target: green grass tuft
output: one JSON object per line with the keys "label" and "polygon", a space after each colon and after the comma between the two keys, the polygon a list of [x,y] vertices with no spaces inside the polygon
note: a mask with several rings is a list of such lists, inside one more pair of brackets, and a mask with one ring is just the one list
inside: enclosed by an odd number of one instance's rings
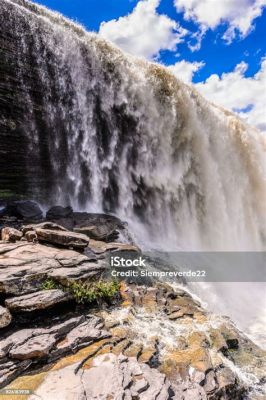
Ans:
{"label": "green grass tuft", "polygon": [[49,278],[47,279],[43,282],[41,287],[43,291],[44,290],[49,290],[61,288],[60,285],[55,282],[52,278]]}
{"label": "green grass tuft", "polygon": [[42,286],[42,290],[60,289],[71,294],[75,300],[79,304],[85,304],[97,302],[101,300],[107,301],[113,299],[119,292],[119,282],[115,281],[100,280],[96,282],[82,282],[78,281],[72,282],[68,282],[67,286],[64,286],[58,283],[52,278],[48,278],[43,282]]}

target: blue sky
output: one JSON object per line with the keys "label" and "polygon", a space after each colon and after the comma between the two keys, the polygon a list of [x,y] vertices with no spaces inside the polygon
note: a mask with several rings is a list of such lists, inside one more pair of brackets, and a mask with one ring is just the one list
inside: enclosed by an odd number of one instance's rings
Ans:
{"label": "blue sky", "polygon": [[266,0],[81,0],[39,0],[35,2],[57,11],[85,26],[88,30],[98,32],[104,37],[112,41],[129,53],[142,56],[169,66],[174,74],[188,83],[194,83],[198,89],[211,100],[238,113],[250,123],[257,126],[260,130],[266,131],[266,60]]}

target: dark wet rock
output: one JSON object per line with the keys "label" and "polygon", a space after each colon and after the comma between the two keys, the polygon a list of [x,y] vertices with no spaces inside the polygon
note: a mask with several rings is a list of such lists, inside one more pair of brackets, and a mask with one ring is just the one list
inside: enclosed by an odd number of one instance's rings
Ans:
{"label": "dark wet rock", "polygon": [[103,225],[108,224],[112,225],[117,228],[122,229],[126,226],[126,223],[120,220],[118,217],[108,214],[86,213],[88,212],[73,212],[73,217],[75,224],[76,227],[80,227],[88,225],[89,226],[99,226],[99,227]]}
{"label": "dark wet rock", "polygon": [[5,200],[0,199],[0,219],[4,214],[5,216],[5,214],[7,203]]}
{"label": "dark wet rock", "polygon": [[51,307],[71,300],[71,296],[67,293],[59,289],[54,289],[50,290],[44,290],[37,292],[25,295],[7,299],[5,302],[6,307],[12,312],[29,312],[39,310],[43,310]]}
{"label": "dark wet rock", "polygon": [[68,206],[66,207],[58,206],[54,206],[50,208],[46,214],[46,219],[51,221],[60,219],[65,218],[69,218],[73,216],[73,211],[72,207]]}
{"label": "dark wet rock", "polygon": [[113,224],[103,224],[105,225],[98,226],[94,225],[81,227],[77,228],[74,228],[74,231],[80,233],[87,235],[90,238],[97,240],[104,241],[113,240],[117,238],[118,238],[119,234],[116,230],[116,227],[113,226]]}
{"label": "dark wet rock", "polygon": [[36,233],[39,241],[41,241],[70,248],[84,249],[88,246],[89,242],[89,238],[85,235],[74,232],[58,230],[37,228]]}
{"label": "dark wet rock", "polygon": [[[121,232],[125,230],[126,223],[122,221],[118,218],[112,215],[106,214],[101,214],[82,212],[73,212],[68,214],[67,212],[58,213],[58,215],[49,212],[47,214],[47,218],[50,221],[54,221],[69,230],[73,230],[79,233],[85,234],[92,239],[104,241],[109,241],[116,240]],[[64,208],[60,207],[58,208],[65,210]],[[52,210],[55,208],[53,206]]]}
{"label": "dark wet rock", "polygon": [[13,228],[19,230],[21,225],[21,221],[19,220],[15,217],[11,217],[7,215],[6,215],[1,216],[0,214],[0,231],[4,228],[8,227]]}
{"label": "dark wet rock", "polygon": [[1,239],[4,241],[11,242],[15,242],[21,239],[23,235],[20,231],[14,228],[6,227],[2,229],[1,234]]}
{"label": "dark wet rock", "polygon": [[71,216],[70,218],[66,218],[54,219],[54,223],[55,222],[59,225],[63,227],[67,230],[72,231],[74,230],[74,220]]}
{"label": "dark wet rock", "polygon": [[230,337],[232,338],[227,338],[226,341],[226,343],[228,347],[228,349],[238,349],[239,345],[239,341],[237,337]]}
{"label": "dark wet rock", "polygon": [[38,291],[41,289],[43,283],[47,278],[54,277],[60,282],[66,282],[70,279],[88,279],[99,276],[105,271],[105,267],[103,263],[97,262],[95,256],[88,256],[72,250],[47,246],[40,244],[33,244],[25,242],[18,242],[14,244],[10,243],[0,244],[0,293],[18,295],[22,295]]}
{"label": "dark wet rock", "polygon": [[87,235],[91,238],[96,240],[105,241],[112,241],[117,239],[119,235],[119,232],[125,228],[125,223],[118,218],[114,216],[106,214],[101,214],[79,213],[73,213],[74,221],[74,230],[77,232],[83,233]]}
{"label": "dark wet rock", "polygon": [[8,309],[5,308],[0,305],[0,328],[4,328],[8,326],[11,323],[12,317]]}
{"label": "dark wet rock", "polygon": [[29,200],[23,200],[19,201],[15,201],[8,204],[5,210],[5,212],[7,215],[15,217],[19,219],[30,221],[38,221],[42,219],[43,215],[42,211],[38,204],[36,202]]}

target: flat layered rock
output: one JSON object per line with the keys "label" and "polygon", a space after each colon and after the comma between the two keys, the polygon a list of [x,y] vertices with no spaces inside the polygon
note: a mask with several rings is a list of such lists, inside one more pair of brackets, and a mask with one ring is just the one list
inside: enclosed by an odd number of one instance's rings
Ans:
{"label": "flat layered rock", "polygon": [[30,396],[29,400],[43,399],[48,400],[58,398],[64,400],[68,400],[80,399],[84,400],[111,399],[124,399],[131,400],[135,399],[142,400],[168,400],[170,384],[165,375],[156,370],[144,364],[138,363],[136,358],[128,358],[122,355],[118,356],[108,353],[104,355],[100,355],[94,359],[91,368],[80,371],[77,375],[75,372],[77,365],[73,365],[51,373],[46,378],[34,395]]}
{"label": "flat layered rock", "polygon": [[8,326],[11,323],[12,317],[8,309],[4,308],[5,307],[0,306],[0,328],[4,328]]}
{"label": "flat layered rock", "polygon": [[49,222],[43,222],[38,224],[34,224],[24,225],[20,228],[24,235],[25,234],[29,231],[36,231],[36,229],[45,229],[61,231],[67,231],[67,229],[62,226],[52,222],[47,221]]}
{"label": "flat layered rock", "polygon": [[29,400],[51,400],[58,398],[65,400],[77,400],[75,399],[89,400],[110,399],[119,400],[123,399],[128,400],[169,400],[169,398],[176,400],[208,400],[204,390],[198,383],[184,382],[172,383],[165,375],[156,369],[149,366],[138,361],[136,357],[126,357],[121,354],[106,353],[95,357],[90,366],[77,372],[78,363],[48,373],[46,377],[34,394],[30,396]]}
{"label": "flat layered rock", "polygon": [[66,247],[70,247],[78,249],[84,249],[89,245],[89,240],[88,236],[84,235],[74,232],[58,230],[36,228],[36,232],[38,240],[49,243]]}
{"label": "flat layered rock", "polygon": [[4,339],[0,340],[0,387],[4,387],[13,379],[18,376],[33,362],[44,360],[48,363],[53,362],[63,355],[66,355],[100,340],[108,338],[110,335],[103,327],[102,320],[98,317],[91,315],[72,318],[64,322],[55,324],[51,326],[45,326],[41,328],[24,329],[16,331]]}
{"label": "flat layered rock", "polygon": [[21,242],[14,243],[6,243],[0,244],[0,293],[19,295],[23,295],[41,290],[42,284],[47,278],[56,277],[58,281],[64,283],[70,277],[74,279],[89,279],[101,274],[105,269],[104,264],[96,261],[95,256],[81,254],[73,250],[65,249],[61,249],[54,247],[49,247],[42,244],[36,244]]}
{"label": "flat layered rock", "polygon": [[42,334],[44,335],[33,336],[25,341],[25,342],[19,345],[13,347],[9,352],[9,356],[11,359],[22,360],[41,358],[48,356],[50,351],[56,342],[56,334]]}
{"label": "flat layered rock", "polygon": [[54,289],[50,290],[45,290],[25,295],[7,299],[5,302],[6,307],[12,312],[28,312],[46,309],[59,304],[69,301],[72,298],[69,294],[59,289]]}
{"label": "flat layered rock", "polygon": [[125,251],[129,252],[133,251],[134,252],[138,252],[140,251],[138,247],[137,246],[125,243],[121,243],[115,242],[107,243],[102,241],[91,239],[90,242],[89,246],[91,250],[97,254],[102,254],[111,251]]}
{"label": "flat layered rock", "polygon": [[114,239],[118,237],[119,233],[116,231],[116,227],[113,226],[113,224],[105,224],[107,225],[97,226],[92,225],[90,226],[86,226],[78,228],[74,228],[75,233],[76,232],[81,233],[86,235],[92,239],[103,241],[106,241],[112,238]]}

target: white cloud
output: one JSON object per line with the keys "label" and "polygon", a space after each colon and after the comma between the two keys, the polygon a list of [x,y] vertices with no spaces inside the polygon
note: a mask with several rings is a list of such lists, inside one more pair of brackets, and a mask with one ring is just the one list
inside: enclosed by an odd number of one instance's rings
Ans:
{"label": "white cloud", "polygon": [[230,42],[235,38],[237,31],[244,38],[253,28],[252,24],[255,18],[261,15],[263,8],[266,4],[266,0],[174,0],[174,3],[178,12],[184,12],[185,19],[189,20],[193,20],[201,25],[202,29],[212,28],[213,29],[222,23],[228,23],[228,28],[222,37],[228,42]]}
{"label": "white cloud", "polygon": [[266,60],[265,57],[262,61],[260,70],[252,77],[245,77],[245,73],[248,67],[248,66],[244,61],[237,65],[233,72],[223,73],[220,78],[217,74],[211,75],[206,81],[195,84],[195,87],[206,97],[213,102],[237,113],[249,123],[266,132]]}
{"label": "white cloud", "polygon": [[[204,37],[207,30],[207,28],[206,27],[202,25],[198,31],[190,35],[192,39],[193,40],[188,42],[188,46],[189,48],[192,52],[197,51],[201,48],[201,44],[203,37]],[[193,43],[194,40],[194,45]]]}
{"label": "white cloud", "polygon": [[113,42],[125,51],[135,55],[142,56],[151,59],[157,56],[161,50],[176,50],[177,44],[183,41],[183,38],[188,32],[184,29],[175,21],[171,19],[167,16],[158,14],[156,10],[161,0],[143,0],[139,1],[132,13],[124,17],[107,22],[103,22],[100,27],[99,34],[103,37]]}
{"label": "white cloud", "polygon": [[169,66],[168,69],[169,70],[179,79],[180,79],[186,83],[191,83],[193,78],[193,75],[201,68],[206,64],[203,62],[191,62],[193,63],[183,60],[182,61],[178,62],[173,65]]}

